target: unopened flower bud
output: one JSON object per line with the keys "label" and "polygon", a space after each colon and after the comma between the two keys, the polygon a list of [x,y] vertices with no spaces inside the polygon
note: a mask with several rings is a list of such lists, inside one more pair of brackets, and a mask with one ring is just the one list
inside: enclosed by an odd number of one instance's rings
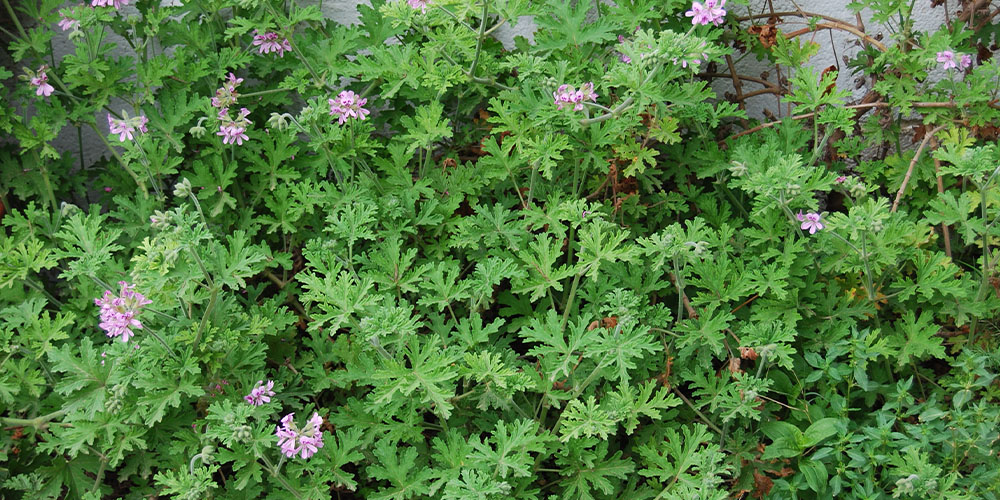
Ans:
{"label": "unopened flower bud", "polygon": [[173,192],[174,195],[182,198],[191,196],[192,192],[192,187],[190,182],[186,177],[182,181],[177,183]]}
{"label": "unopened flower bud", "polygon": [[115,414],[119,412],[123,408],[123,404],[121,400],[117,397],[109,397],[105,402],[105,408],[108,413]]}
{"label": "unopened flower bud", "polygon": [[60,206],[60,212],[63,217],[69,216],[69,215],[80,211],[80,208],[74,204],[65,202],[62,202]]}
{"label": "unopened flower bud", "polygon": [[849,192],[851,196],[855,198],[859,198],[867,194],[867,189],[862,182],[856,182],[849,188]]}
{"label": "unopened flower bud", "polygon": [[790,183],[785,185],[785,191],[789,197],[797,195],[801,193],[801,185]]}
{"label": "unopened flower bud", "polygon": [[200,455],[201,454],[202,463],[211,463],[213,460],[213,456],[216,450],[215,446],[207,445],[202,448]]}
{"label": "unopened flower bud", "polygon": [[233,439],[238,442],[247,442],[252,438],[252,434],[250,426],[246,425],[242,425],[235,428],[233,434]]}
{"label": "unopened flower bud", "polygon": [[207,129],[199,124],[194,126],[189,129],[189,134],[196,138],[201,138],[207,133]]}
{"label": "unopened flower bud", "polygon": [[748,169],[744,163],[739,161],[733,160],[728,170],[736,177],[740,177],[748,173]]}
{"label": "unopened flower bud", "polygon": [[267,121],[267,126],[275,128],[281,131],[287,129],[289,125],[285,114],[271,113],[270,117]]}
{"label": "unopened flower bud", "polygon": [[684,243],[691,248],[693,253],[697,256],[700,256],[706,252],[708,243],[705,241],[699,241],[695,242],[693,241]]}
{"label": "unopened flower bud", "polygon": [[156,210],[150,218],[151,227],[158,229],[165,229],[168,225],[168,219],[167,214],[161,211]]}

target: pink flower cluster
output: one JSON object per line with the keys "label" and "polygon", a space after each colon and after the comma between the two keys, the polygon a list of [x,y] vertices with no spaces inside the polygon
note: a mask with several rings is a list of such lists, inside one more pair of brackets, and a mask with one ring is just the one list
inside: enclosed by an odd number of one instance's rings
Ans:
{"label": "pink flower cluster", "polygon": [[338,123],[343,124],[350,118],[364,120],[370,112],[362,107],[367,103],[367,99],[360,96],[351,91],[342,91],[336,99],[328,99],[330,110],[330,115],[339,117]]}
{"label": "pink flower cluster", "polygon": [[[621,62],[626,63],[626,64],[631,63],[631,58],[623,53],[619,53],[619,58]],[[618,40],[619,44],[623,44],[626,40],[624,36],[622,35],[618,35]]]}
{"label": "pink flower cluster", "polygon": [[696,1],[692,3],[692,8],[684,14],[687,17],[692,17],[692,24],[697,25],[707,25],[711,23],[716,26],[722,23],[727,11],[724,8],[726,0],[705,0],[704,4]]}
{"label": "pink flower cluster", "polygon": [[243,81],[243,78],[236,78],[234,74],[230,72],[228,78],[219,89],[217,89],[216,94],[211,100],[212,106],[218,108],[226,108],[236,103],[239,95],[236,90]]}
{"label": "pink flower cluster", "polygon": [[409,6],[414,9],[421,8],[422,13],[426,13],[426,9],[429,2],[429,0],[406,0]]}
{"label": "pink flower cluster", "polygon": [[[47,82],[47,65],[42,65],[35,74],[32,74],[30,78],[30,85],[36,88],[35,93],[39,96],[43,96],[47,97],[51,95],[55,88]],[[31,74],[30,69],[27,73]]]}
{"label": "pink flower cluster", "polygon": [[277,394],[273,391],[274,383],[272,380],[268,380],[266,384],[261,380],[256,385],[248,395],[244,396],[244,400],[249,404],[253,406],[260,406],[271,401],[271,398]]}
{"label": "pink flower cluster", "polygon": [[965,70],[972,65],[972,57],[968,54],[961,54],[959,58],[956,61],[956,54],[950,50],[944,50],[946,51],[937,52],[937,62],[942,63],[942,70],[957,69]]}
{"label": "pink flower cluster", "polygon": [[127,343],[130,337],[135,335],[133,328],[142,330],[143,326],[137,317],[142,307],[151,303],[141,294],[134,290],[135,286],[123,281],[118,282],[120,288],[119,295],[115,296],[110,290],[106,290],[102,298],[95,299],[95,304],[100,306],[100,321],[99,325],[106,333],[108,337],[122,337],[123,342]]}
{"label": "pink flower cluster", "polygon": [[304,459],[308,459],[320,448],[324,446],[321,426],[324,420],[315,412],[309,420],[305,428],[299,429],[293,420],[294,413],[290,413],[281,419],[281,423],[276,430],[276,434],[281,451],[290,458],[298,454]]}
{"label": "pink flower cluster", "polygon": [[583,101],[596,101],[598,96],[594,91],[594,85],[591,81],[582,85],[579,91],[570,85],[566,84],[561,85],[553,94],[554,100],[558,110],[562,110],[567,103],[574,103],[573,110],[578,112],[584,108]]}
{"label": "pink flower cluster", "polygon": [[110,133],[119,135],[119,140],[122,142],[135,139],[133,134],[137,129],[144,134],[148,132],[146,125],[148,122],[148,118],[142,115],[130,119],[127,114],[123,113],[124,119],[115,119],[108,113],[108,118]]}
{"label": "pink flower cluster", "polygon": [[57,25],[64,31],[72,29],[76,29],[80,26],[80,21],[72,18],[67,15],[67,11],[65,10],[60,11],[61,18]]}
{"label": "pink flower cluster", "polygon": [[272,52],[276,52],[279,58],[283,56],[285,51],[291,51],[291,45],[287,38],[283,37],[278,32],[266,32],[260,35],[258,30],[254,30],[255,34],[252,46],[259,46],[259,54],[267,54]]}
{"label": "pink flower cluster", "polygon": [[233,144],[242,145],[244,140],[248,140],[250,138],[244,133],[252,123],[247,117],[251,112],[246,108],[241,108],[236,119],[230,117],[228,108],[219,109],[218,118],[221,121],[220,130],[216,135],[223,137],[223,144]]}
{"label": "pink flower cluster", "polygon": [[821,221],[821,215],[812,211],[803,215],[801,211],[796,216],[797,220],[801,222],[800,228],[803,230],[808,230],[810,234],[814,234],[818,231],[824,229],[825,225]]}
{"label": "pink flower cluster", "polygon": [[104,6],[113,7],[117,10],[124,6],[128,5],[131,0],[92,0],[91,6],[95,7],[99,7]]}
{"label": "pink flower cluster", "polygon": [[[675,64],[680,64],[682,68],[686,68],[690,65],[697,65],[704,61],[707,61],[709,56],[706,52],[693,52],[688,54],[686,58],[675,58],[671,61]],[[696,50],[702,50],[706,48],[703,41]]]}

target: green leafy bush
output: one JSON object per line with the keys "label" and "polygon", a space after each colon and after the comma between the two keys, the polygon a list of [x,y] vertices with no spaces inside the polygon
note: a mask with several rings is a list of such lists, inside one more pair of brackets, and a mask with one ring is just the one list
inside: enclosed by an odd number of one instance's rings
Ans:
{"label": "green leafy bush", "polygon": [[[893,29],[884,37],[869,36],[862,25],[807,12],[768,13],[764,2],[669,1],[379,0],[358,7],[359,24],[337,25],[316,5],[265,0],[157,1],[101,0],[82,6],[2,0],[13,25],[3,31],[15,70],[0,69],[7,84],[0,110],[0,217],[0,495],[12,498],[284,498],[457,499],[998,498],[1000,494],[1000,335],[998,91],[1000,68],[993,56],[994,12],[980,1],[932,33],[915,29],[911,4],[874,0],[850,4]],[[856,36],[859,48],[838,71],[851,73],[867,94],[837,87],[837,73],[806,66],[829,29]],[[776,98],[778,116],[761,123],[746,116],[746,100],[763,93]],[[504,47],[493,35],[531,15],[539,30]],[[89,165],[82,153],[82,130],[94,131],[108,154]],[[778,75],[738,74],[741,59],[753,55]],[[80,151],[59,151],[53,141],[66,133],[79,139]],[[74,50],[57,59],[52,40],[70,39]],[[711,80],[732,81],[735,94],[719,95]]]}

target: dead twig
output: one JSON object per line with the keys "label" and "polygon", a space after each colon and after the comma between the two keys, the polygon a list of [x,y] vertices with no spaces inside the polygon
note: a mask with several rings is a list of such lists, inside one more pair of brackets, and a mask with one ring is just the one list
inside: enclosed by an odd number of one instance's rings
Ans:
{"label": "dead twig", "polygon": [[916,164],[919,160],[920,156],[927,144],[936,133],[944,129],[944,125],[937,127],[926,133],[909,165],[891,208],[892,213],[896,212],[905,190],[911,177]]}

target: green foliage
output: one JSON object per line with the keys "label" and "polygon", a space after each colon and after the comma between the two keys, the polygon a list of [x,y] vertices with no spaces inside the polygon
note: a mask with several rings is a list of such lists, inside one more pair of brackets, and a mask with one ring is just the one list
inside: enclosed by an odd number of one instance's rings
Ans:
{"label": "green foliage", "polygon": [[[425,5],[379,0],[357,6],[358,24],[338,26],[317,6],[246,0],[65,7],[49,2],[14,1],[21,17],[3,30],[15,68],[2,68],[0,177],[0,498],[251,498],[492,499],[1000,498],[1000,336],[996,328],[1000,301],[1000,151],[996,143],[1000,65],[990,45],[998,30],[989,1],[930,33],[919,30],[907,1],[865,0],[849,7],[888,27],[880,38],[852,21],[796,12],[768,18],[766,2],[730,2],[721,24],[693,25],[687,1],[434,0]],[[810,66],[826,29],[846,33],[859,43],[843,65],[823,72]],[[102,140],[101,156],[57,150],[57,136],[90,141]],[[742,109],[748,95],[766,98],[777,118],[761,124]],[[497,38],[530,15],[537,27],[532,40]],[[768,74],[735,75],[751,52],[768,65]],[[229,122],[245,107],[247,124],[227,123],[212,97],[228,102]],[[130,134],[111,133],[104,123],[129,117]],[[869,91],[864,100],[839,84],[849,79]],[[37,93],[41,65],[54,92]],[[353,96],[365,115],[337,109]],[[736,83],[736,95],[724,93],[712,79]],[[63,17],[81,23],[64,31],[52,28]],[[282,49],[253,43],[267,32]],[[69,53],[49,53],[68,39]],[[957,66],[942,67],[949,49]]]}

